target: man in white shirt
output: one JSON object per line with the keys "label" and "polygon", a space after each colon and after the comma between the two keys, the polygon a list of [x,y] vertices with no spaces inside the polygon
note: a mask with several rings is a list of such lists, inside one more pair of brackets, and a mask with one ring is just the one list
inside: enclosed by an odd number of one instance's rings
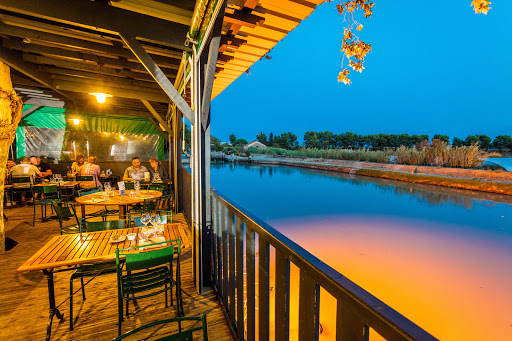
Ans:
{"label": "man in white shirt", "polygon": [[[13,178],[18,177],[30,177],[32,185],[34,182],[34,178],[40,176],[41,173],[37,167],[31,164],[29,158],[25,157],[20,159],[20,164],[16,165],[11,168],[10,173]],[[30,183],[13,183],[13,189],[20,188],[30,188]],[[21,203],[25,202],[25,192],[21,192]]]}

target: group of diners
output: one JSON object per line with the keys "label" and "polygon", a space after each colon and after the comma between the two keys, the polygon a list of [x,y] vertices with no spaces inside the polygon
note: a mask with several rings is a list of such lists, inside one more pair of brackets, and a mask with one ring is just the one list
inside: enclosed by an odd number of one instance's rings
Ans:
{"label": "group of diners", "polygon": [[[25,188],[30,186],[37,179],[42,180],[49,179],[54,175],[49,165],[36,156],[30,156],[30,158],[26,157],[22,157],[17,165],[14,159],[8,159],[7,164],[7,174],[11,177],[30,177],[32,183],[13,183],[13,188]],[[87,162],[82,155],[78,155],[76,159],[68,170],[69,175],[74,177],[78,176],[92,176],[92,181],[81,181],[79,185],[81,188],[102,187],[100,179],[101,170],[96,156],[89,156]],[[151,179],[169,180],[168,172],[157,158],[151,158],[149,161],[151,165],[149,171],[145,166],[141,165],[141,161],[139,157],[132,158],[132,165],[125,170],[123,177],[123,181],[143,180],[149,172]],[[21,202],[25,202],[25,193],[22,192]]]}

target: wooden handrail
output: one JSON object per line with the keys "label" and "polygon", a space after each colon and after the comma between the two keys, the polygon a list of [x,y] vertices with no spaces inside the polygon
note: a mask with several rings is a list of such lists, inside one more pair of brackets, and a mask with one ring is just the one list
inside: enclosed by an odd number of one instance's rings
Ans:
{"label": "wooden handrail", "polygon": [[[247,311],[246,321],[239,321],[243,316],[244,306],[235,307],[235,290],[237,286],[237,302],[243,299],[243,269],[247,271],[247,301],[255,302],[254,291],[254,233],[259,237],[259,282],[267,285],[260,285],[258,296],[259,306],[260,326],[259,330],[260,340],[264,340],[268,334],[268,277],[269,245],[276,249],[276,339],[287,339],[289,323],[289,264],[293,263],[300,271],[299,324],[299,340],[318,339],[319,329],[318,317],[319,313],[320,288],[324,289],[337,299],[336,340],[367,340],[370,327],[386,339],[395,340],[437,340],[434,337],[374,296],[313,255],[272,227],[246,210],[238,206],[218,191],[212,188],[211,192],[212,208],[212,278],[220,299],[229,317],[228,319],[239,340],[254,340],[254,312],[249,304],[245,307]],[[246,245],[246,258],[242,255],[244,244]],[[246,323],[248,331],[243,331]],[[310,311],[304,307],[312,307]]]}

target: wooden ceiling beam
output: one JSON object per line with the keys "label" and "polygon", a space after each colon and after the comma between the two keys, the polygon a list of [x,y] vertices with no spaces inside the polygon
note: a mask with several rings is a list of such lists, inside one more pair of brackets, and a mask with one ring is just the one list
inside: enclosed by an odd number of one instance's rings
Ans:
{"label": "wooden ceiling beam", "polygon": [[259,16],[255,15],[243,9],[241,10],[234,10],[230,14],[227,10],[224,17],[224,21],[232,24],[244,26],[251,28],[255,28],[255,27],[263,24],[266,18]]}
{"label": "wooden ceiling beam", "polygon": [[[50,42],[63,48],[82,49],[90,51],[94,51],[101,52],[105,54],[119,56],[133,59],[133,55],[130,50],[120,47],[116,47],[109,44],[98,43],[81,39],[63,36],[61,35],[38,31],[22,27],[7,25],[0,22],[0,34],[4,34],[27,39]],[[182,53],[175,51],[168,50],[166,53],[168,58],[181,59],[182,57]],[[163,60],[161,55],[154,55],[153,57],[157,63]]]}
{"label": "wooden ceiling beam", "polygon": [[114,7],[98,1],[86,1],[22,0],[1,0],[0,9],[63,23],[116,34],[122,32],[148,41],[159,42],[169,46],[188,51],[192,50],[184,45],[189,26],[180,24]]}
{"label": "wooden ceiling beam", "polygon": [[[143,66],[138,63],[116,58],[102,56],[92,53],[70,50],[62,48],[40,45],[33,43],[27,43],[19,42],[7,39],[2,39],[2,46],[11,49],[27,52],[38,53],[48,55],[65,57],[76,60],[84,60],[96,63],[101,66],[104,65],[110,65],[133,69],[144,70]],[[159,66],[169,69],[177,70],[180,65],[172,63],[168,57],[166,61],[161,57],[156,59],[160,62]]]}
{"label": "wooden ceiling beam", "polygon": [[170,102],[168,98],[164,93],[160,94],[153,92],[144,91],[144,89],[136,88],[129,89],[125,87],[121,88],[113,86],[107,86],[100,84],[94,84],[92,81],[82,82],[54,79],[54,86],[59,90],[63,90],[88,94],[92,92],[103,92],[118,97],[130,98],[139,100],[144,99],[164,103]]}
{"label": "wooden ceiling beam", "polygon": [[[161,94],[163,93],[159,86],[153,82],[149,87],[146,83],[148,82],[142,82],[131,80],[112,79],[108,80],[76,77],[56,74],[51,76],[54,82],[61,81],[69,81],[74,82],[85,83],[93,85],[100,88],[107,88],[111,87],[136,91],[140,91],[148,93]],[[95,92],[103,92],[101,91],[92,91]]]}
{"label": "wooden ceiling beam", "polygon": [[38,70],[36,65],[26,62],[22,59],[20,54],[14,51],[11,51],[5,48],[0,47],[0,60],[10,67],[14,69],[37,82],[38,83],[53,90],[59,94],[75,102],[75,99],[59,91],[53,84],[52,80],[49,75]]}
{"label": "wooden ceiling beam", "polygon": [[151,0],[114,0],[109,2],[111,6],[140,13],[162,19],[190,26],[193,14],[193,12],[181,8],[157,1]]}

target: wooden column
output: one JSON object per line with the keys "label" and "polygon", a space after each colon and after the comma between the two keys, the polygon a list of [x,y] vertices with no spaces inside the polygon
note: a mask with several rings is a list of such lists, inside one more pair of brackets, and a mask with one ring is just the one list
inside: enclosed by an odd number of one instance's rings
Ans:
{"label": "wooden column", "polygon": [[22,106],[22,102],[13,89],[10,74],[10,68],[0,61],[0,198],[0,252],[5,252],[5,237],[3,213],[4,193],[4,181],[6,173],[6,164],[9,152],[9,149],[15,136],[16,129],[21,118]]}

